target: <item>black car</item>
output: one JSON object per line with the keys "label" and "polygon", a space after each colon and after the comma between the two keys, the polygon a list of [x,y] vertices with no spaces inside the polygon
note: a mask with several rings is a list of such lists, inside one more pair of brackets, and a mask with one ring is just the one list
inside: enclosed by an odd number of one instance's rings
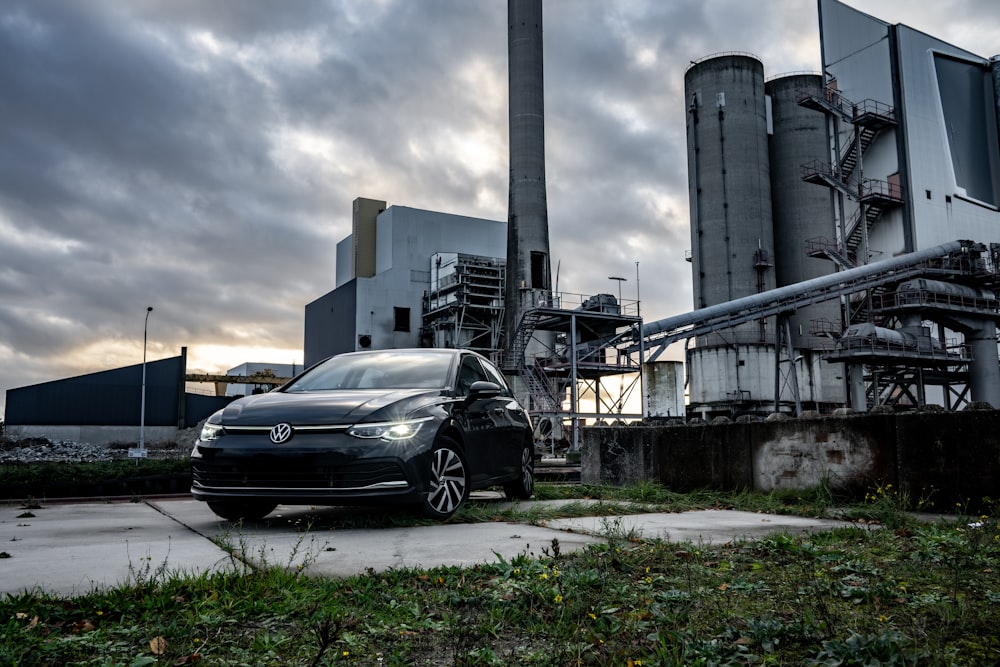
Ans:
{"label": "black car", "polygon": [[485,357],[469,350],[420,348],[347,353],[328,358],[272,392],[238,399],[209,418],[192,450],[192,496],[207,503],[218,516],[231,520],[263,518],[279,504],[334,505],[387,502],[416,504],[426,516],[443,520],[451,516],[468,497],[470,490],[502,485],[507,497],[526,499],[532,495],[534,479],[532,430],[528,415],[515,398],[502,373]]}

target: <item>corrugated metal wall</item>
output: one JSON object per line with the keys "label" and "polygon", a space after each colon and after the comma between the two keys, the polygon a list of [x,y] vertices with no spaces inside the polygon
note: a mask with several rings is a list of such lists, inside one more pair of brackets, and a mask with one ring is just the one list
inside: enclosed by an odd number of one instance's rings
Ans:
{"label": "corrugated metal wall", "polygon": [[[34,425],[125,426],[138,425],[141,406],[142,364],[8,390],[4,423],[9,426]],[[146,363],[146,426],[157,426],[190,427],[227,403],[232,399],[183,394],[186,357],[180,356]],[[184,404],[179,403],[184,396]]]}

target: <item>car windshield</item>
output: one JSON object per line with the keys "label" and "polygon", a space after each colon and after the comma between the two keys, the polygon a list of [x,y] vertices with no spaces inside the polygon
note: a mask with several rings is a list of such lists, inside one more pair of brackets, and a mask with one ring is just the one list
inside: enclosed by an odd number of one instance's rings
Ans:
{"label": "car windshield", "polygon": [[286,387],[285,392],[297,392],[370,389],[443,388],[448,385],[449,369],[453,359],[452,355],[423,351],[385,351],[373,353],[343,355],[331,358]]}

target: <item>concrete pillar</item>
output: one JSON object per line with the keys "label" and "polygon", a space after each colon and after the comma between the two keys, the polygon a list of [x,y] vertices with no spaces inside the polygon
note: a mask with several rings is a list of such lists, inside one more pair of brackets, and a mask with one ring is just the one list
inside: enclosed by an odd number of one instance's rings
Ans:
{"label": "concrete pillar", "polygon": [[847,368],[849,386],[850,402],[851,408],[858,412],[866,412],[867,408],[866,387],[863,375],[863,366],[860,364],[849,364]]}

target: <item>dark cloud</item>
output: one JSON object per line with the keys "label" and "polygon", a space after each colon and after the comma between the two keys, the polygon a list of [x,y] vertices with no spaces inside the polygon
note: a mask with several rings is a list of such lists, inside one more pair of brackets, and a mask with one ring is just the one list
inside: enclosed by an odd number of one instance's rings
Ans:
{"label": "dark cloud", "polygon": [[[349,233],[352,199],[361,195],[397,204],[504,220],[507,200],[506,3],[451,0],[326,1],[203,0],[8,0],[0,5],[0,401],[8,388],[140,361],[145,307],[152,304],[150,347],[152,358],[177,354],[181,346],[261,346],[300,360],[304,305],[333,287],[335,243]],[[635,262],[639,262],[644,315],[658,319],[690,308],[689,239],[682,80],[689,61],[720,51],[750,51],[762,57],[768,74],[819,67],[815,3],[809,0],[749,3],[738,0],[631,1],[547,0],[544,4],[549,205],[553,255],[560,269],[560,289],[576,293],[617,292],[607,275],[629,277],[622,294],[635,295]],[[855,0],[851,4],[892,22],[903,22],[988,56],[998,11],[991,2],[891,3]]]}

